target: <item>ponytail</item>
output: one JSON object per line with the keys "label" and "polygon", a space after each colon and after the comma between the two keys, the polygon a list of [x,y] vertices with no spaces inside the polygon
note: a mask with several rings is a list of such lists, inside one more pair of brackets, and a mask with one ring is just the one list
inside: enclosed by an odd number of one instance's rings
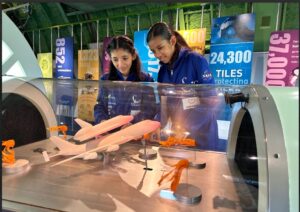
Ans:
{"label": "ponytail", "polygon": [[165,40],[170,40],[172,35],[174,35],[176,38],[176,45],[179,49],[182,47],[186,48],[190,50],[192,50],[191,49],[183,37],[177,31],[171,30],[171,28],[164,22],[158,22],[151,26],[147,35],[147,43],[149,43],[151,39],[152,39],[155,37],[160,36]]}
{"label": "ponytail", "polygon": [[176,38],[177,44],[181,47],[191,50],[191,49],[190,47],[180,33],[176,31],[173,31],[173,34]]}

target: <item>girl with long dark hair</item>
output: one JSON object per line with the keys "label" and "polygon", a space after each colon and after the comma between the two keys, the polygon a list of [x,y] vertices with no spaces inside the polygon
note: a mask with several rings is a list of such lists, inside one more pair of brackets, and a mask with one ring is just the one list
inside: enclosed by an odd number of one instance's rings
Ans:
{"label": "girl with long dark hair", "polygon": [[[97,103],[94,108],[95,124],[99,123],[104,120],[112,118],[118,115],[133,115],[134,117],[133,123],[146,119],[151,119],[155,116],[156,109],[154,92],[152,87],[144,85],[139,85],[132,82],[154,82],[153,78],[141,70],[141,63],[138,54],[137,54],[132,41],[129,37],[123,35],[113,37],[107,49],[111,60],[109,73],[102,75],[99,88],[99,94],[97,99]],[[110,83],[104,81],[114,81]]]}
{"label": "girl with long dark hair", "polygon": [[[162,128],[167,125],[168,121],[171,120],[172,132],[176,135],[183,133],[196,140],[198,148],[203,149],[218,150],[218,132],[217,123],[212,107],[213,101],[215,94],[214,89],[210,87],[197,87],[197,89],[182,85],[170,86],[165,90],[163,84],[159,90],[161,105],[161,109],[158,117],[160,118]],[[151,27],[147,35],[147,42],[155,57],[160,60],[160,68],[158,74],[158,82],[162,83],[183,84],[214,84],[213,76],[209,70],[208,63],[204,57],[196,52],[192,51],[182,36],[178,32],[174,31],[164,22],[158,22]]]}

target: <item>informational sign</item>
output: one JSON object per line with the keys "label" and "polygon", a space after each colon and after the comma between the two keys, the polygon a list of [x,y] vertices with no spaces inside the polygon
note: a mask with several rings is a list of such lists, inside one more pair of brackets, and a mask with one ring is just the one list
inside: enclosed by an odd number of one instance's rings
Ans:
{"label": "informational sign", "polygon": [[38,63],[41,69],[43,78],[52,78],[53,76],[52,59],[52,53],[39,53],[38,55],[37,53]]}
{"label": "informational sign", "polygon": [[139,56],[141,60],[142,66],[143,71],[149,73],[155,81],[157,81],[158,73],[160,67],[159,62],[160,61],[156,58],[155,57],[153,53],[150,49],[147,43],[146,39],[148,31],[149,30],[145,30],[141,31],[138,31],[134,32],[134,46],[137,51]]}
{"label": "informational sign", "polygon": [[55,51],[56,55],[55,61],[56,67],[56,78],[68,79],[72,79],[73,77],[74,63],[73,38],[74,37],[63,37],[65,38],[60,38],[56,39],[56,47]]}
{"label": "informational sign", "polygon": [[103,41],[103,45],[102,60],[102,75],[109,72],[110,68],[110,58],[109,54],[107,50],[107,48],[112,39],[111,37],[105,37]]}
{"label": "informational sign", "polygon": [[75,98],[77,95],[74,97],[74,91],[75,89],[72,81],[68,80],[56,80],[54,85],[56,90],[55,89],[56,97],[56,115],[61,116],[73,117],[74,113],[74,108]]}
{"label": "informational sign", "polygon": [[98,49],[91,49],[89,50],[79,50],[78,53],[78,79],[91,80],[98,80],[99,78],[99,53]]}
{"label": "informational sign", "polygon": [[255,20],[255,14],[242,14],[242,15],[222,17],[213,19],[210,54],[210,62],[209,67],[213,74],[216,84],[237,85],[246,85],[250,83],[251,77],[252,58],[254,42]]}
{"label": "informational sign", "polygon": [[246,85],[250,83],[251,75],[252,54],[253,50],[253,43],[239,43],[235,44],[231,44],[228,46],[227,44],[211,46],[210,61],[210,70],[212,70],[216,84],[235,85]]}
{"label": "informational sign", "polygon": [[94,107],[96,103],[98,92],[98,87],[86,86],[79,88],[78,92],[77,113],[77,117],[83,120],[90,121],[88,122],[93,122],[94,120]]}
{"label": "informational sign", "polygon": [[295,30],[277,31],[271,33],[270,40],[269,52],[268,56],[266,78],[265,85],[274,86],[295,86],[298,80],[299,72],[299,29]]}
{"label": "informational sign", "polygon": [[190,47],[195,51],[202,55],[204,55],[205,51],[205,42],[206,32],[206,28],[201,28],[201,29],[183,30],[178,31],[183,37]]}
{"label": "informational sign", "polygon": [[75,86],[73,81],[68,79],[63,79],[61,80],[56,80],[54,81],[53,90],[54,88],[53,93],[55,96],[55,102],[53,105],[57,119],[58,124],[61,125],[67,125],[68,129],[67,134],[73,134],[73,129],[74,123],[73,125],[75,107],[74,106],[77,100],[77,89],[73,86]]}

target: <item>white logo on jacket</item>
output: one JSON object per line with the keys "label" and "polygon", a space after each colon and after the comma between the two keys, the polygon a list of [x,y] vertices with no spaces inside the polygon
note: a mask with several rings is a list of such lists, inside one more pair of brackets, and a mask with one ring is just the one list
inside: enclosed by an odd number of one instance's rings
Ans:
{"label": "white logo on jacket", "polygon": [[198,84],[198,80],[193,81],[189,82],[187,82],[188,77],[187,79],[187,77],[183,77],[181,81],[183,85],[184,84]]}

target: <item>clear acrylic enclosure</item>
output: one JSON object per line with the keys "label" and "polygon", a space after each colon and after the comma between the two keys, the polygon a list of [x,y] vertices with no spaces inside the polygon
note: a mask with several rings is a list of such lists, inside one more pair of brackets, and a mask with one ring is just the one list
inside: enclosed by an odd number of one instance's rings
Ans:
{"label": "clear acrylic enclosure", "polygon": [[[237,86],[197,85],[178,85],[154,83],[136,82],[89,81],[81,80],[46,79],[21,79],[38,88],[48,99],[52,107],[57,119],[58,125],[68,125],[67,135],[74,135],[80,128],[73,119],[79,118],[94,125],[99,122],[120,115],[134,115],[133,123],[146,119],[161,121],[160,141],[167,141],[171,138],[175,138],[183,143],[189,139],[195,140],[195,145],[188,147],[196,149],[226,152],[227,141],[232,110],[230,106],[225,103],[224,92],[235,93],[240,92],[243,87]],[[98,105],[96,111],[97,115],[95,120],[94,108],[96,104]],[[155,142],[150,143],[155,145]]]}
{"label": "clear acrylic enclosure", "polygon": [[[153,200],[159,197],[156,183],[161,171],[161,164],[172,165],[180,159],[188,159],[191,164],[190,175],[185,175],[182,181],[201,187],[203,198],[202,202],[194,208],[197,210],[210,211],[214,209],[241,211],[249,210],[254,211],[287,211],[297,206],[298,164],[294,163],[299,158],[298,145],[298,131],[297,110],[299,106],[298,92],[296,88],[274,88],[257,85],[239,86],[211,85],[182,85],[147,83],[50,79],[27,79],[3,77],[2,104],[2,140],[15,138],[17,155],[30,158],[33,164],[43,163],[31,149],[48,148],[51,142],[44,142],[54,133],[49,133],[48,128],[57,125],[68,125],[67,133],[70,138],[81,128],[73,119],[79,118],[93,125],[119,115],[132,115],[134,124],[146,119],[159,121],[161,125],[159,132],[154,133],[147,145],[157,152],[157,157],[148,161],[154,172],[147,172],[147,178],[143,168],[145,164],[139,156],[143,141],[131,141],[114,154],[115,162],[130,171],[119,171],[101,175],[95,174],[93,170],[106,170],[104,165],[100,165],[99,161],[87,163],[77,160],[70,162],[73,166],[63,164],[55,175],[51,174],[48,163],[35,167],[21,179],[16,177],[11,178],[20,185],[16,188],[4,183],[3,194],[7,200],[21,203],[28,201],[23,199],[23,195],[15,195],[14,189],[28,191],[29,182],[40,184],[29,194],[31,198],[27,204],[58,209],[65,208],[63,199],[68,198],[72,204],[68,204],[67,210],[78,210],[77,199],[68,194],[73,193],[63,189],[58,182],[68,185],[70,183],[65,175],[75,176],[85,175],[75,189],[79,190],[80,186],[94,180],[99,181],[98,177],[107,182],[99,187],[89,186],[90,193],[101,192],[102,196],[110,192],[118,196],[126,197],[129,191],[118,188],[112,189],[110,185],[111,177],[123,184],[123,189],[130,185],[130,192],[133,198],[123,199],[122,206],[127,205],[136,210],[144,210],[144,203],[147,202],[158,209],[182,207],[180,203],[172,202],[169,206]],[[44,183],[43,178],[55,185],[56,190],[62,189],[58,198],[47,197],[47,204],[36,200],[45,191],[38,189],[45,187],[50,191]],[[93,202],[100,211],[107,202],[105,198]],[[141,195],[151,196],[141,204],[131,204],[132,199],[141,200]],[[79,208],[84,209],[91,199],[87,198]],[[196,169],[199,162],[206,165],[205,169]],[[78,166],[86,172],[76,173]],[[10,179],[7,175],[2,179],[7,183]],[[134,178],[141,181],[137,187]],[[79,198],[86,199],[85,193]],[[37,110],[26,110],[33,107]],[[37,119],[35,113],[41,116]],[[151,195],[144,192],[151,191]],[[40,138],[35,134],[41,134]],[[95,167],[89,170],[89,166]],[[194,206],[182,206],[188,208]]]}

